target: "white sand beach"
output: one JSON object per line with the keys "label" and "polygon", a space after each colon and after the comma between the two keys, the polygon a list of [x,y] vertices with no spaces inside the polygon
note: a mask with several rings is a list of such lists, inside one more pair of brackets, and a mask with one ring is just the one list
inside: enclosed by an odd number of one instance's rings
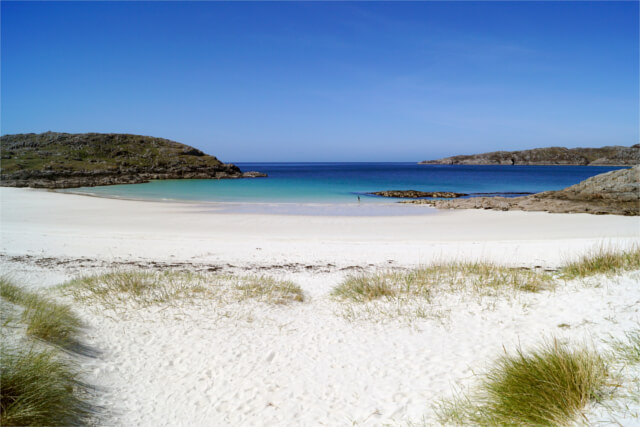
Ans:
{"label": "white sand beach", "polygon": [[[380,217],[310,216],[218,213],[214,205],[116,200],[28,189],[0,188],[0,259],[3,271],[32,287],[49,287],[79,275],[125,268],[175,268],[238,274],[266,274],[298,283],[307,297],[303,303],[277,306],[256,302],[216,305],[200,304],[127,310],[124,315],[97,311],[89,306],[73,306],[87,324],[86,343],[99,351],[99,357],[82,359],[88,383],[98,386],[105,425],[405,425],[409,422],[435,424],[432,403],[474,383],[474,375],[506,349],[525,347],[553,337],[602,346],[608,337],[619,336],[640,323],[640,271],[611,278],[595,277],[584,282],[565,282],[555,290],[518,295],[512,298],[481,300],[451,296],[431,303],[435,315],[417,319],[346,318],[343,306],[328,294],[347,274],[411,268],[443,260],[489,260],[516,267],[551,269],[601,244],[622,249],[640,243],[640,220],[636,217],[465,210],[436,212],[432,215]],[[590,421],[610,421],[614,410],[593,409]],[[626,425],[639,421],[622,412],[614,415]]]}
{"label": "white sand beach", "polygon": [[107,260],[189,261],[212,264],[247,266],[270,266],[289,263],[316,265],[333,264],[338,267],[398,264],[402,266],[415,266],[437,258],[468,257],[493,259],[512,264],[554,266],[577,251],[592,247],[594,243],[609,242],[616,245],[626,245],[640,238],[640,221],[635,217],[580,214],[564,215],[559,214],[465,210],[438,211],[433,215],[372,217],[307,216],[215,213],[215,204],[164,203],[99,198],[28,189],[1,188],[2,213],[2,250],[3,254],[79,258],[86,257]]}

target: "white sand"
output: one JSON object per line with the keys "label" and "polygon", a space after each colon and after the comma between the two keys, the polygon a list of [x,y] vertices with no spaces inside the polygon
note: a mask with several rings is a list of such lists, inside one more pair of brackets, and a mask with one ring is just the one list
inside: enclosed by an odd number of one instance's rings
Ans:
{"label": "white sand", "polygon": [[191,261],[240,265],[270,265],[293,262],[312,264],[332,263],[338,266],[396,263],[406,266],[429,262],[436,258],[465,257],[491,258],[511,263],[555,265],[576,251],[592,247],[595,241],[623,245],[640,238],[640,219],[633,217],[466,210],[442,211],[435,215],[382,217],[326,217],[244,214],[217,214],[207,205],[116,200],[25,189],[0,188],[2,238],[1,249],[4,254],[23,254],[110,259],[144,259],[162,261]]}
{"label": "white sand", "polygon": [[[425,216],[367,217],[325,217],[214,213],[212,206],[115,200],[31,190],[0,188],[2,268],[33,284],[52,285],[77,272],[85,259],[107,263],[126,260],[194,263],[219,266],[236,271],[263,272],[298,282],[308,297],[306,303],[275,307],[257,303],[139,310],[121,318],[84,307],[75,307],[89,325],[86,341],[103,353],[98,358],[83,361],[89,372],[87,381],[105,388],[98,402],[106,407],[104,425],[375,425],[434,420],[430,406],[436,399],[451,395],[454,386],[473,384],[473,372],[480,371],[505,348],[530,345],[552,336],[589,341],[599,346],[609,334],[619,336],[640,323],[640,273],[634,272],[615,279],[595,278],[589,286],[570,282],[554,292],[524,294],[515,299],[474,302],[452,298],[437,301],[437,311],[449,313],[440,318],[416,320],[349,321],[340,316],[342,305],[327,296],[347,273],[340,268],[358,266],[371,270],[393,267],[410,267],[443,259],[490,259],[513,265],[553,267],[601,243],[622,247],[640,242],[640,219],[631,217],[483,211],[447,211]],[[75,261],[67,265],[41,264],[44,257]],[[593,416],[607,418],[606,412],[596,411]],[[619,414],[631,426],[634,420]],[[32,255],[28,260],[11,257]],[[283,264],[300,264],[287,269]]]}

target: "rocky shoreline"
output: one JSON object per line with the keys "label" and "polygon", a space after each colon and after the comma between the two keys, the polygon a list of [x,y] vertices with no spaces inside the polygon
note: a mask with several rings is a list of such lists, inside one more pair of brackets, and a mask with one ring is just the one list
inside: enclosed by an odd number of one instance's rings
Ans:
{"label": "rocky shoreline", "polygon": [[266,174],[254,171],[242,172],[235,165],[225,164],[218,170],[204,169],[158,169],[145,170],[137,169],[125,169],[82,171],[67,170],[63,171],[27,171],[10,174],[1,174],[0,179],[0,185],[7,187],[22,187],[56,189],[112,185],[145,183],[154,180],[181,179],[233,179],[266,177]]}
{"label": "rocky shoreline", "polygon": [[571,213],[608,214],[634,216],[640,215],[640,165],[633,168],[609,172],[595,176],[563,190],[545,192],[522,197],[509,198],[501,197],[480,197],[451,200],[419,200],[403,201],[399,203],[425,204],[442,209],[489,209],[506,211],[511,210],[534,211],[543,211],[555,213]]}
{"label": "rocky shoreline", "polygon": [[73,134],[48,132],[41,134],[4,135],[0,139],[2,161],[1,186],[57,189],[108,185],[145,183],[154,180],[179,179],[232,179],[266,177],[264,173],[253,171],[243,173],[236,165],[219,161],[216,157],[208,155],[193,147],[166,139],[126,134]]}

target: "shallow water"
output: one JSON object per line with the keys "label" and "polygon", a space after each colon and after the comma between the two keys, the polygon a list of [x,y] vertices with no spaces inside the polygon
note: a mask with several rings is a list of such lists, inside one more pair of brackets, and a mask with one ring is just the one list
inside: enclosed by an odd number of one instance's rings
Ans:
{"label": "shallow water", "polygon": [[422,207],[398,205],[394,199],[371,196],[369,192],[388,190],[447,191],[466,193],[532,193],[565,188],[594,175],[621,168],[616,167],[566,166],[493,166],[459,165],[420,165],[413,163],[236,163],[244,171],[254,170],[268,173],[268,178],[229,180],[164,180],[141,184],[78,188],[64,191],[87,193],[100,196],[152,200],[167,200],[213,202],[227,202],[218,206],[221,210],[231,212],[258,212],[329,215],[379,215],[416,214],[428,211]]}

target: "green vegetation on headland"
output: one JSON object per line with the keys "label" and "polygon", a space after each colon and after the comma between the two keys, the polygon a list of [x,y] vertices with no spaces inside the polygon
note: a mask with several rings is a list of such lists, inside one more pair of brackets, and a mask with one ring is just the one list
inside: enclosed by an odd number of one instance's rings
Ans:
{"label": "green vegetation on headland", "polygon": [[236,165],[223,163],[213,156],[208,155],[197,149],[180,143],[160,138],[127,134],[102,134],[96,133],[76,134],[48,132],[40,134],[27,134],[5,135],[0,138],[1,166],[0,185],[15,187],[61,188],[118,184],[140,183],[158,179],[220,179],[265,176],[255,172],[242,173]]}
{"label": "green vegetation on headland", "polygon": [[470,155],[460,155],[434,160],[423,161],[418,164],[431,164],[496,165],[580,165],[603,166],[632,166],[640,163],[640,143],[630,147],[618,146],[609,146],[598,148],[581,148],[549,147],[509,152],[501,151]]}

